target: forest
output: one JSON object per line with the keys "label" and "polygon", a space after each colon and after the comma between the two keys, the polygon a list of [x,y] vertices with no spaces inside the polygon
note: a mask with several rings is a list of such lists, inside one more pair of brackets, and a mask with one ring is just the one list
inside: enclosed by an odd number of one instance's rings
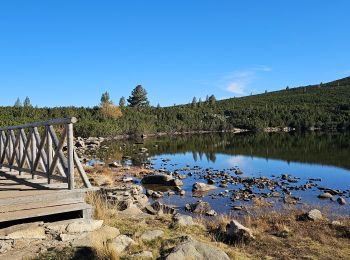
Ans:
{"label": "forest", "polygon": [[92,108],[80,107],[68,107],[38,108],[31,105],[28,97],[22,105],[18,99],[13,107],[0,107],[0,126],[16,125],[30,122],[62,117],[78,117],[78,122],[75,126],[75,134],[82,137],[95,136],[138,135],[145,134],[168,133],[192,131],[229,131],[236,127],[253,131],[261,131],[268,127],[291,127],[301,131],[313,129],[320,129],[326,131],[337,131],[350,130],[350,77],[327,83],[293,88],[288,87],[283,90],[237,98],[233,98],[217,101],[213,95],[203,101],[194,99],[188,104],[168,107],[150,106],[147,97],[147,92],[140,85],[135,88],[128,100],[128,106],[124,97],[121,98],[118,105],[114,105],[107,92],[102,95],[101,102],[98,106]]}

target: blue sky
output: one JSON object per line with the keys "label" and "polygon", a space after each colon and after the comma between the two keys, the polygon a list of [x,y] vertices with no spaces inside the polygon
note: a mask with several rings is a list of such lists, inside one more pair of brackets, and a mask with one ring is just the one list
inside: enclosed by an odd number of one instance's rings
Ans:
{"label": "blue sky", "polygon": [[204,98],[208,94],[214,94],[218,99],[246,95],[300,85],[324,82],[350,75],[350,23],[349,19],[350,1],[344,0],[333,1],[319,0],[254,0],[237,1],[229,0],[130,0],[126,1],[86,0],[52,0],[32,1],[2,0],[0,6],[0,105],[13,105],[17,96],[23,100],[28,94],[35,106],[93,106],[98,104],[102,92],[108,90],[116,104],[121,96],[128,97],[135,86],[140,83],[147,89],[151,103],[156,106],[158,102],[163,106],[190,102],[193,96]]}

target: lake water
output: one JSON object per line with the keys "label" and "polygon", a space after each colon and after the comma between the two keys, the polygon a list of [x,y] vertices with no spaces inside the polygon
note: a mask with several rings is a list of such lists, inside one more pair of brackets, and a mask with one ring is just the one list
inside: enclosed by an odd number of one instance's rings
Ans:
{"label": "lake water", "polygon": [[[243,173],[240,178],[264,177],[281,182],[281,174],[287,174],[293,178],[297,178],[297,182],[290,183],[283,181],[293,196],[300,197],[297,207],[306,204],[326,208],[336,214],[350,214],[350,133],[342,133],[327,134],[321,133],[245,133],[243,134],[208,134],[153,138],[143,140],[138,142],[132,141],[121,141],[110,144],[110,150],[103,156],[112,155],[112,159],[127,155],[132,157],[131,163],[138,165],[150,162],[154,169],[163,169],[170,172],[186,175],[183,188],[186,192],[186,196],[182,197],[178,195],[166,196],[159,201],[179,206],[181,210],[186,203],[196,202],[198,198],[192,196],[191,192],[193,183],[198,182],[207,182],[203,178],[207,173],[220,171],[225,172],[232,176],[236,176],[235,169],[239,168]],[[232,194],[243,187],[241,183],[229,185],[223,188],[219,187],[220,180],[216,178],[218,189],[208,193],[201,199],[210,203],[213,209],[220,213],[230,213],[233,206],[250,205],[252,201],[238,200],[231,200]],[[343,193],[342,197],[346,199],[348,203],[344,206],[339,205],[337,201],[317,199],[317,196],[323,192],[318,187],[334,189]],[[273,190],[281,193],[280,197],[266,199],[276,207],[282,207],[285,194],[279,187]],[[272,191],[265,188],[261,189],[254,187],[253,191],[259,196]],[[318,184],[310,189],[302,190],[293,187],[301,187],[307,183]],[[138,151],[142,147],[148,148],[148,153],[142,153]],[[192,176],[187,175],[192,172]],[[223,192],[227,196],[222,196]]]}

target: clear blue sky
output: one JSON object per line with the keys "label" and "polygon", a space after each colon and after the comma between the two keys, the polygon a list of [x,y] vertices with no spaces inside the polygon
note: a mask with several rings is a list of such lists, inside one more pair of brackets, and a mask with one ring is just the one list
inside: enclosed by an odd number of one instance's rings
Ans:
{"label": "clear blue sky", "polygon": [[204,98],[207,94],[214,94],[219,99],[256,93],[307,84],[324,82],[350,75],[350,22],[349,18],[350,0],[329,1],[325,0],[244,0],[239,1],[227,0],[130,0],[126,1],[84,0],[22,0],[0,0],[0,105],[13,105],[17,96],[23,100],[27,94],[36,106],[92,106],[98,104],[102,92],[108,90],[116,104],[121,96],[129,97],[131,90],[139,83],[147,89],[151,103],[156,106],[158,102],[163,106],[190,102],[193,96]]}

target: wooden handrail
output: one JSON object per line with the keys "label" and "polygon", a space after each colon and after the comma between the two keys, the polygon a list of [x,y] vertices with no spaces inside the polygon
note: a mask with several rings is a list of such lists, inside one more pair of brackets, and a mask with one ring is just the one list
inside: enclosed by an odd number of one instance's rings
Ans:
{"label": "wooden handrail", "polygon": [[[36,175],[46,177],[49,184],[53,180],[60,180],[67,183],[69,189],[74,189],[75,185],[74,171],[75,166],[85,186],[90,189],[91,185],[85,172],[75,151],[74,145],[73,128],[73,124],[78,121],[74,116],[70,118],[62,118],[41,122],[37,122],[16,126],[12,126],[0,128],[0,168],[5,167],[16,170],[21,174],[30,172],[33,179]],[[64,130],[58,138],[55,132],[54,125],[64,125]],[[38,127],[43,127],[44,131],[39,132]],[[65,143],[67,148],[65,152],[63,150]],[[28,135],[24,132],[27,128]],[[55,175],[56,171],[60,176]]]}

